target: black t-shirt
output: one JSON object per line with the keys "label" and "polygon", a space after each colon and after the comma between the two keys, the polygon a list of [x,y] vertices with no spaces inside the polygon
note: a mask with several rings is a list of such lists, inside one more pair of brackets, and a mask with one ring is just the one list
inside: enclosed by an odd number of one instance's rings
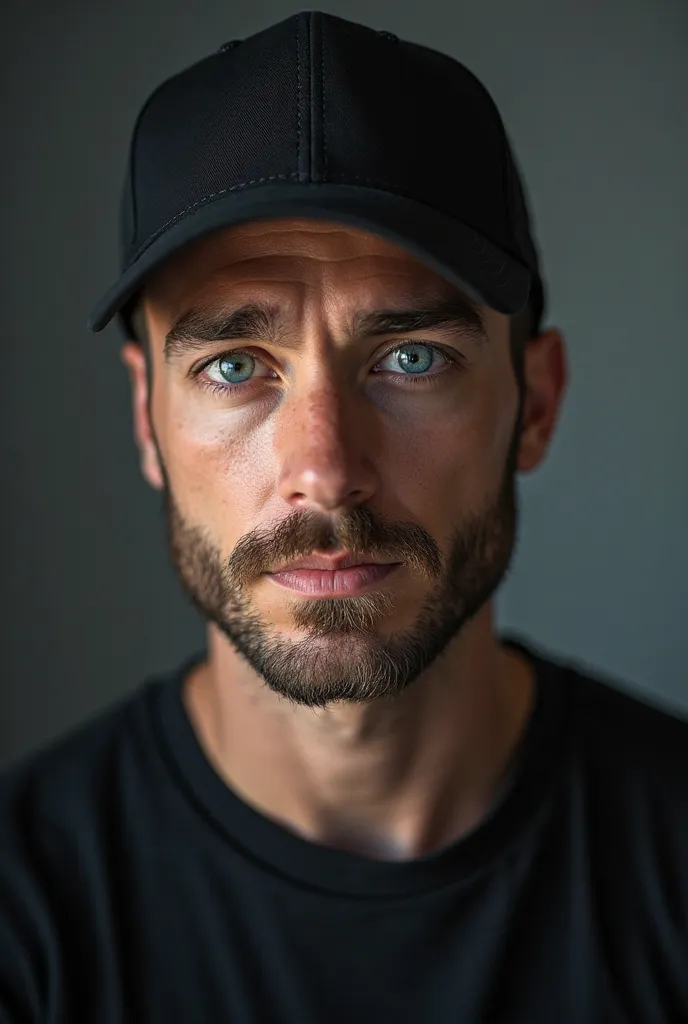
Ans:
{"label": "black t-shirt", "polygon": [[206,760],[183,708],[180,686],[191,660],[172,678],[153,680],[93,722],[7,773],[0,784],[0,1021],[4,1024],[195,1024],[479,1024],[675,1024],[688,1022],[688,724],[609,685],[531,652],[537,671],[537,703],[508,789],[480,826],[448,848],[413,862],[379,862],[311,843],[258,813],[231,791]]}

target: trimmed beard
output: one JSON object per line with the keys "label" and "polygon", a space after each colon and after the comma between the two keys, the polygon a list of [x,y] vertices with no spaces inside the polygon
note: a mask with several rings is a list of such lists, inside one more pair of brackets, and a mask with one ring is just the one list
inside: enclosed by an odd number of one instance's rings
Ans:
{"label": "trimmed beard", "polygon": [[[271,690],[296,704],[317,709],[336,701],[365,703],[400,694],[427,669],[494,594],[508,572],[516,543],[517,527],[516,466],[520,428],[520,409],[498,492],[484,508],[459,525],[452,534],[446,559],[432,536],[417,524],[386,522],[368,509],[360,506],[335,519],[307,511],[294,511],[275,528],[251,531],[240,539],[229,558],[225,558],[204,530],[187,522],[175,501],[163,463],[165,516],[172,558],[184,588],[205,619],[215,624]],[[248,586],[262,574],[296,558],[342,549],[374,559],[404,562],[407,569],[428,581],[431,589],[414,622],[408,629],[382,637],[378,623],[394,611],[394,598],[386,591],[345,598],[295,599],[290,613],[294,626],[304,634],[300,639],[285,638],[251,603]]]}

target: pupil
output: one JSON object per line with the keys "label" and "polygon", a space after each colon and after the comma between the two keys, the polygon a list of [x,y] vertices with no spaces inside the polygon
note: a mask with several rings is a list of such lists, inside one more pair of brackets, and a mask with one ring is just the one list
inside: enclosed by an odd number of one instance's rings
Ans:
{"label": "pupil", "polygon": [[430,350],[425,349],[418,347],[408,347],[401,350],[398,357],[399,362],[403,368],[415,373],[420,373],[428,370],[432,362],[432,354]]}
{"label": "pupil", "polygon": [[237,357],[226,358],[220,361],[219,367],[221,375],[230,383],[239,383],[249,378],[253,370],[255,361],[248,354]]}

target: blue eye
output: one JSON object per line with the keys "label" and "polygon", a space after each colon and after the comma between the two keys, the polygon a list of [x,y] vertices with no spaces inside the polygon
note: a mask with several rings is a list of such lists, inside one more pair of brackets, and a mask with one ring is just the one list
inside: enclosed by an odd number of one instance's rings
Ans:
{"label": "blue eye", "polygon": [[388,353],[378,365],[389,372],[408,375],[416,375],[425,374],[432,370],[439,370],[449,360],[439,350],[431,346],[423,344],[409,344],[399,347]]}
{"label": "blue eye", "polygon": [[232,384],[242,383],[249,379],[255,370],[256,364],[254,357],[247,353],[238,353],[223,357],[217,361],[217,368],[223,381]]}
{"label": "blue eye", "polygon": [[400,367],[411,373],[418,373],[427,372],[432,366],[434,354],[431,350],[423,348],[422,346],[408,346],[397,351],[396,357]]}

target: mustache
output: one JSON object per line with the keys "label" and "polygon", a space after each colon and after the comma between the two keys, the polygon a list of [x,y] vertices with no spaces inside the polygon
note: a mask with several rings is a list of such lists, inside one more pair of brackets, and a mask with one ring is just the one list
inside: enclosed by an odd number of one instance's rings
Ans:
{"label": "mustache", "polygon": [[418,574],[426,578],[438,578],[442,569],[441,552],[431,535],[416,523],[388,523],[369,509],[361,507],[352,509],[337,517],[325,517],[312,511],[293,511],[274,528],[258,528],[243,536],[236,545],[225,566],[226,577],[233,586],[241,587],[255,578],[281,564],[311,555],[315,551],[323,553],[345,549],[355,556],[406,563]]}

